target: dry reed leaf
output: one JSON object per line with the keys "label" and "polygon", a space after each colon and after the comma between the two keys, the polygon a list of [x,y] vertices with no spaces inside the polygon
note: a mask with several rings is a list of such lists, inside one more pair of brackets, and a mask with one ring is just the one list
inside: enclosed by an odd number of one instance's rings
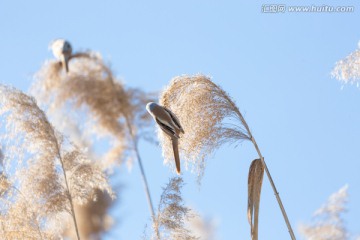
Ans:
{"label": "dry reed leaf", "polygon": [[251,227],[251,234],[252,240],[257,240],[258,238],[258,219],[259,213],[260,197],[263,178],[264,172],[264,167],[262,163],[261,159],[256,159],[252,161],[252,162],[249,169],[248,180],[248,220]]}
{"label": "dry reed leaf", "polygon": [[[184,75],[172,79],[170,83],[163,91],[159,99],[160,104],[170,109],[178,117],[185,132],[179,140],[179,148],[182,160],[186,160],[186,165],[191,164],[198,176],[201,180],[206,164],[205,159],[208,156],[222,144],[226,142],[236,142],[249,139],[249,134],[243,129],[243,119],[238,108],[226,92],[222,90],[219,86],[212,82],[210,78],[203,75],[198,75],[190,76]],[[174,164],[171,141],[168,138],[162,131],[158,131],[158,135],[163,151],[164,160],[166,164]]]}

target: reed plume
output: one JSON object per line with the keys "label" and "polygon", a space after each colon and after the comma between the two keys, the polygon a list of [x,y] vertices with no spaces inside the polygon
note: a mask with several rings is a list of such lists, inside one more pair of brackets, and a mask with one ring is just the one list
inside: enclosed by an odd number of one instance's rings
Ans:
{"label": "reed plume", "polygon": [[188,219],[192,217],[190,214],[190,209],[184,206],[183,201],[181,194],[181,189],[183,185],[183,181],[181,177],[175,177],[170,179],[169,183],[167,185],[163,190],[158,207],[157,214],[153,222],[153,227],[156,235],[152,238],[159,240],[165,239],[180,240],[194,240],[199,239],[191,235],[190,231],[185,227],[185,223]]}
{"label": "reed plume", "polygon": [[136,88],[127,88],[119,81],[115,79],[111,70],[103,61],[100,54],[91,52],[85,53],[76,53],[71,57],[69,62],[71,71],[66,75],[62,72],[57,61],[48,61],[36,75],[36,81],[32,90],[40,101],[46,105],[50,113],[56,111],[64,112],[70,109],[85,110],[85,116],[80,119],[87,122],[86,129],[92,130],[96,137],[102,136],[106,136],[110,138],[109,144],[111,147],[101,159],[111,163],[110,159],[116,160],[122,163],[124,158],[137,159],[140,169],[152,217],[154,212],[149,189],[138,148],[138,144],[140,137],[149,138],[150,134],[150,119],[143,106],[152,99],[150,95]]}
{"label": "reed plume", "polygon": [[77,239],[80,239],[74,208],[74,204],[83,204],[95,199],[97,189],[106,192],[112,195],[112,191],[107,182],[106,176],[102,173],[101,169],[86,158],[77,147],[66,139],[52,127],[45,114],[37,105],[35,100],[18,90],[0,84],[0,114],[3,118],[5,134],[1,136],[1,141],[5,143],[6,153],[3,162],[3,175],[10,186],[1,199],[1,234],[9,239],[59,239],[63,230],[72,220],[76,233]]}
{"label": "reed plume", "polygon": [[[108,212],[110,208],[115,202],[107,192],[96,190],[96,201],[90,201],[81,205],[75,203],[74,207],[78,222],[80,235],[82,239],[96,240],[100,239],[103,233],[110,230],[113,225],[113,221]],[[84,155],[94,163],[98,165],[102,169],[106,168],[109,173],[112,170],[107,167],[116,161],[118,148],[113,148],[102,157],[99,157],[94,148],[95,143],[92,140],[88,133],[84,132],[78,124],[69,115],[65,115],[60,112],[55,111],[52,115],[54,124],[65,134],[70,137],[71,141],[76,143],[84,152]],[[76,237],[71,228],[65,230],[63,235],[73,239]],[[117,196],[119,196],[118,192]],[[117,197],[116,201],[118,201]]]}
{"label": "reed plume", "polygon": [[130,107],[124,87],[120,82],[113,83],[111,70],[106,66],[103,63],[100,55],[95,53],[84,53],[76,57],[72,57],[70,62],[72,71],[66,74],[62,71],[58,61],[47,61],[35,76],[36,81],[32,88],[32,92],[42,106],[48,109],[50,116],[57,112],[69,111],[70,107],[78,110],[82,110],[91,115],[91,117],[83,117],[79,116],[77,122],[82,125],[87,125],[81,128],[89,135],[94,134],[99,137],[108,137],[112,143],[113,147],[109,151],[117,154],[116,158],[121,162],[123,154],[124,147],[122,142],[125,138],[125,128],[124,121],[118,121],[124,111],[128,112]]}
{"label": "reed plume", "polygon": [[315,211],[313,218],[313,223],[309,224],[300,224],[299,229],[300,233],[308,240],[316,239],[329,240],[339,240],[350,239],[350,235],[345,227],[345,223],[343,218],[343,214],[347,211],[346,206],[348,199],[348,186],[346,185],[340,189],[329,197],[326,203],[322,207]]}
{"label": "reed plume", "polygon": [[336,63],[334,68],[331,73],[332,77],[336,78],[336,79],[345,84],[355,84],[359,87],[360,73],[360,49],[356,49],[355,51],[351,53],[343,59],[337,62]]}
{"label": "reed plume", "polygon": [[[202,75],[188,76],[184,75],[172,79],[168,87],[165,88],[160,97],[160,104],[172,110],[178,117],[183,127],[185,133],[179,141],[179,149],[183,159],[188,163],[194,164],[199,180],[203,176],[206,157],[223,144],[227,142],[238,142],[244,140],[250,140],[255,148],[262,163],[271,185],[288,228],[291,238],[295,239],[291,226],[277,190],[267,167],[264,159],[247,123],[236,105],[226,92],[213,82],[207,77]],[[165,163],[172,163],[171,141],[160,131],[158,135],[162,146]]]}
{"label": "reed plume", "polygon": [[217,222],[212,218],[203,217],[198,213],[193,210],[191,212],[191,216],[186,223],[186,226],[193,235],[198,237],[199,240],[215,240],[219,239],[216,234],[217,228]]}
{"label": "reed plume", "polygon": [[[242,120],[239,115],[238,109],[227,93],[212,82],[208,77],[201,75],[183,76],[173,78],[168,86],[165,88],[160,96],[160,104],[172,110],[178,116],[185,133],[179,141],[179,146],[182,156],[186,163],[191,165],[201,179],[206,165],[205,159],[225,142],[232,142],[244,140],[250,140],[248,133],[244,130]],[[171,164],[174,162],[173,158],[171,141],[168,138],[162,131],[158,131],[158,136],[162,146],[164,159],[167,164]]]}

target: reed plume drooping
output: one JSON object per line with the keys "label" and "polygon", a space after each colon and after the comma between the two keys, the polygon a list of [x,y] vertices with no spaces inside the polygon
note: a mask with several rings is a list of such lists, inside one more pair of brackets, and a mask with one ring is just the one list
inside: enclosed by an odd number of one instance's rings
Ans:
{"label": "reed plume drooping", "polygon": [[[244,130],[242,120],[239,114],[240,112],[233,101],[224,90],[212,82],[210,78],[203,75],[199,75],[189,76],[186,75],[173,78],[168,86],[162,92],[160,98],[160,104],[172,110],[178,117],[185,132],[179,142],[179,149],[183,159],[189,164],[193,165],[193,168],[201,179],[206,165],[206,158],[225,142],[232,142],[244,140],[249,140],[249,134]],[[162,146],[164,158],[166,163],[173,163],[172,145],[167,136],[160,131],[158,135]]]}

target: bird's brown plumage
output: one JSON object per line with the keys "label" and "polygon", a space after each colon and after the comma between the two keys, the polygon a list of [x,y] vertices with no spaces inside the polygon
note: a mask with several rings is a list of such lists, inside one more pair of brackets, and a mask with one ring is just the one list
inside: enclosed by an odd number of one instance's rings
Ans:
{"label": "bird's brown plumage", "polygon": [[178,140],[180,137],[180,133],[184,133],[184,131],[181,125],[179,120],[173,112],[165,107],[159,105],[151,102],[152,103],[148,103],[146,107],[149,112],[162,130],[171,138],[175,161],[177,173],[180,174],[181,170],[180,169],[180,160],[178,148]]}

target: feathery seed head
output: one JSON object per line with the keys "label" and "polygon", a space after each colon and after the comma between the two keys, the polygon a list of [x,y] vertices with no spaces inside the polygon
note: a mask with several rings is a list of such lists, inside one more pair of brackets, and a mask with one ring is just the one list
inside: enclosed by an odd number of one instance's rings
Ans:
{"label": "feathery seed head", "polygon": [[154,231],[161,235],[154,239],[163,239],[186,240],[194,240],[199,239],[190,235],[190,231],[186,228],[185,223],[191,217],[190,209],[184,206],[183,201],[181,194],[181,189],[183,185],[183,179],[180,177],[175,177],[170,179],[169,183],[167,185],[163,190],[163,192],[161,196],[157,214],[153,224]]}
{"label": "feathery seed head", "polygon": [[[77,115],[83,114],[82,119],[78,116],[79,125],[85,122],[86,130],[97,137],[105,137],[109,139],[111,147],[108,152],[111,153],[111,158],[121,162],[126,154],[126,149],[130,149],[129,142],[131,135],[127,129],[131,126],[132,134],[137,135],[145,134],[150,125],[150,118],[143,107],[149,100],[150,96],[139,89],[133,88],[127,88],[119,81],[115,79],[111,70],[103,61],[100,54],[96,53],[83,53],[79,52],[71,56],[71,72],[65,75],[59,70],[61,69],[56,62],[51,61],[45,64],[42,68],[36,75],[37,80],[32,89],[33,94],[41,104],[46,106],[51,112],[68,112],[70,108],[75,108],[83,111],[77,111]],[[104,159],[111,165],[112,163]]]}
{"label": "feathery seed head", "polygon": [[[0,224],[5,224],[6,228],[0,228],[0,235],[15,231],[20,232],[34,232],[34,239],[53,239],[58,237],[63,228],[69,221],[70,214],[65,218],[61,216],[71,212],[70,197],[75,203],[82,204],[92,199],[96,189],[112,194],[112,190],[108,184],[106,177],[98,167],[86,158],[77,148],[56,132],[48,120],[45,114],[37,105],[35,100],[20,91],[0,84],[0,114],[5,123],[4,132],[1,136],[1,140],[6,144],[7,153],[4,159],[4,170],[7,174],[6,179],[12,186],[12,191],[5,199],[0,198],[0,206],[7,214],[0,217]],[[23,239],[28,237],[18,236],[14,239]],[[27,227],[20,230],[21,226]]]}
{"label": "feathery seed head", "polygon": [[337,62],[336,63],[334,68],[331,73],[331,76],[336,79],[345,84],[355,84],[359,87],[360,75],[360,49],[356,49],[356,50],[343,59]]}
{"label": "feathery seed head", "polygon": [[[160,97],[160,104],[172,110],[179,119],[186,132],[179,141],[179,149],[183,159],[189,164],[192,164],[199,177],[201,177],[205,168],[205,159],[216,149],[223,143],[250,139],[249,134],[243,129],[243,119],[239,110],[229,96],[218,86],[212,82],[210,78],[203,75],[198,75],[190,76],[184,75],[172,79],[169,85],[165,88]],[[162,146],[165,163],[173,163],[172,147],[171,142],[162,131],[158,131],[158,136]]]}

